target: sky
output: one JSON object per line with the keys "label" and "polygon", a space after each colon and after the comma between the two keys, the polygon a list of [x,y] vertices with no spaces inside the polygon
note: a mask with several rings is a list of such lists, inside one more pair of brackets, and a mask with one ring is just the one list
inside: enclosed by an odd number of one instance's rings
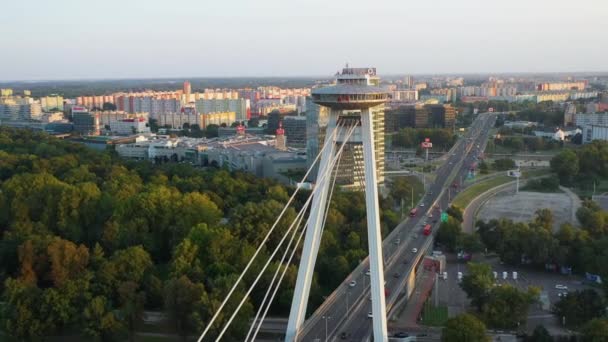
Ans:
{"label": "sky", "polygon": [[352,66],[376,66],[380,74],[547,72],[608,71],[608,0],[337,0],[109,0],[97,1],[75,0],[5,1],[0,12],[0,80],[26,80],[120,78],[296,76],[330,76],[347,62]]}

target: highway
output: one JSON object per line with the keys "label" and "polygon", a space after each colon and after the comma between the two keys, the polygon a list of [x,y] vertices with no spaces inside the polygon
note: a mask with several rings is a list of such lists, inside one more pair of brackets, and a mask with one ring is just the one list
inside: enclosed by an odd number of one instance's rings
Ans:
{"label": "highway", "polygon": [[[449,189],[454,182],[459,183],[468,172],[476,157],[485,147],[489,131],[496,119],[496,114],[479,114],[465,135],[456,144],[450,152],[444,164],[436,170],[435,182],[427,185],[427,192],[419,204],[418,214],[400,223],[385,239],[383,244],[387,309],[390,312],[392,306],[403,293],[409,275],[417,260],[421,259],[423,251],[431,241],[428,237],[422,234],[422,228],[427,222],[433,224],[433,234],[438,229],[440,212],[449,206],[448,197],[454,197],[453,189]],[[367,314],[372,312],[369,291],[369,278],[366,274],[369,265],[366,258],[306,321],[296,341],[331,341],[335,339],[350,341],[364,341],[369,340],[372,330],[371,318]],[[353,280],[357,283],[353,286],[349,285]],[[432,214],[432,218],[427,216],[427,212]],[[414,248],[418,249],[416,253],[412,252]]]}

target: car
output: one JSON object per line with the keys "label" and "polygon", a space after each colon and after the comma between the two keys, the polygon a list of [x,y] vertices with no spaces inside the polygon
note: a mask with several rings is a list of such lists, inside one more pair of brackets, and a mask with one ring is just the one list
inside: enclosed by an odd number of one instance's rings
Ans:
{"label": "car", "polygon": [[420,205],[420,207],[424,207],[424,203],[420,203],[419,207]]}
{"label": "car", "polygon": [[554,286],[556,287],[554,288],[561,290],[568,290],[568,287],[564,285],[558,284]]}
{"label": "car", "polygon": [[395,278],[399,278],[400,276],[400,274],[396,272],[393,274],[394,279]]}
{"label": "car", "polygon": [[430,212],[428,215],[429,218],[432,218],[433,216],[432,212],[431,214]]}
{"label": "car", "polygon": [[367,317],[369,318],[373,318],[373,316],[372,312],[368,312]]}
{"label": "car", "polygon": [[417,253],[418,252],[417,248],[413,248],[412,251],[412,253]]}
{"label": "car", "polygon": [[355,287],[357,283],[355,280],[353,280],[349,283],[349,287]]}
{"label": "car", "polygon": [[394,337],[399,338],[405,338],[410,336],[407,333],[403,332],[399,332],[394,334]]}
{"label": "car", "polygon": [[369,269],[367,269],[365,273],[368,277],[370,274],[371,274]]}
{"label": "car", "polygon": [[400,239],[399,238],[395,240],[394,243],[395,244],[397,245],[400,244]]}
{"label": "car", "polygon": [[342,332],[340,335],[340,339],[344,340],[347,339],[348,336],[346,332]]}

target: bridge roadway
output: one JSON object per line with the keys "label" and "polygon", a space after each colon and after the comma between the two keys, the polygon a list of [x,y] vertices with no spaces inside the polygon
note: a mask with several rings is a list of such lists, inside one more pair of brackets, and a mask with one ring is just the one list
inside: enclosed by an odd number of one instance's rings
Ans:
{"label": "bridge roadway", "polygon": [[[437,169],[435,182],[426,187],[428,191],[419,204],[419,212],[417,216],[403,221],[383,240],[383,248],[385,267],[385,286],[387,290],[387,313],[391,311],[393,304],[404,294],[410,274],[429,246],[432,240],[422,234],[422,228],[426,222],[433,224],[433,234],[438,228],[440,211],[433,208],[436,204],[443,211],[449,204],[447,190],[453,181],[463,179],[476,157],[485,147],[489,131],[496,119],[496,114],[480,114],[462,139],[453,147],[442,166]],[[296,340],[304,342],[321,341],[338,339],[345,332],[347,341],[365,341],[370,340],[372,329],[371,319],[367,316],[371,311],[369,288],[369,278],[366,274],[369,263],[367,257],[343,282],[305,322]],[[352,287],[348,284],[354,280],[357,284]],[[433,218],[427,217],[427,213],[433,213]],[[413,248],[417,248],[418,252],[413,254]]]}

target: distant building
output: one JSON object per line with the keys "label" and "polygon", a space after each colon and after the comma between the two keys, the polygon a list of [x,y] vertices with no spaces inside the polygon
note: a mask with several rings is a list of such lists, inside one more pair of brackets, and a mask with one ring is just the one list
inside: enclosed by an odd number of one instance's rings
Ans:
{"label": "distant building", "polygon": [[9,104],[0,104],[0,120],[24,121],[31,120],[39,120],[42,115],[42,110],[39,102],[33,102],[31,103],[25,103],[19,104],[15,103]]}
{"label": "distant building", "polygon": [[250,116],[250,105],[249,100],[243,99],[200,99],[196,100],[195,104],[197,112],[203,114],[219,112],[234,112],[236,116],[236,121],[245,121],[249,120]]}
{"label": "distant building", "polygon": [[47,95],[49,96],[41,97],[40,100],[42,110],[46,112],[51,111],[63,111],[64,107],[64,100],[62,96],[56,95]]}
{"label": "distant building", "polygon": [[416,107],[413,105],[404,105],[394,108],[385,111],[385,133],[393,133],[397,132],[403,128],[410,127],[415,127],[416,113]]}
{"label": "distant building", "polygon": [[224,124],[228,126],[237,121],[235,112],[213,112],[211,113],[201,114],[202,120],[203,123],[201,127],[205,129],[210,125],[215,125],[220,126]]}
{"label": "distant building", "polygon": [[581,133],[581,130],[575,127],[565,128],[563,129],[558,127],[556,128],[549,128],[541,130],[536,130],[532,132],[535,136],[553,140],[558,141],[562,141],[571,139],[575,135]]}
{"label": "distant building", "polygon": [[72,109],[72,119],[74,127],[74,131],[83,135],[100,135],[100,122],[99,115],[92,113],[84,107],[74,106]]}
{"label": "distant building", "polygon": [[592,113],[584,114],[580,113],[575,115],[576,125],[582,129],[582,137],[583,143],[588,143],[594,140],[608,140],[608,113]]}
{"label": "distant building", "polygon": [[285,116],[282,122],[282,126],[284,130],[284,133],[287,139],[287,145],[291,147],[298,148],[306,148],[306,116]]}
{"label": "distant building", "polygon": [[418,100],[418,91],[416,90],[408,89],[406,90],[399,89],[389,92],[390,99],[388,100],[391,102],[397,101],[402,102],[412,102],[412,103]]}
{"label": "distant building", "polygon": [[190,94],[191,96],[191,85],[189,81],[184,81],[183,86],[183,93],[185,98],[185,102],[187,103],[191,101]]}
{"label": "distant building", "polygon": [[231,170],[238,170],[248,172],[260,177],[271,177],[287,183],[289,179],[283,174],[304,169],[306,165],[306,157],[303,153],[283,151],[276,149],[276,140],[244,134],[246,135],[220,139],[171,138],[163,136],[140,140],[136,142],[116,145],[115,149],[121,157],[148,160],[157,162],[182,161],[187,161],[196,165],[207,166],[225,167]]}
{"label": "distant building", "polygon": [[150,128],[148,123],[148,119],[143,117],[138,117],[140,118],[123,119],[111,122],[109,126],[112,134],[119,135],[129,135],[145,133],[150,133]]}
{"label": "distant building", "polygon": [[286,150],[287,148],[285,133],[285,131],[282,126],[282,122],[279,122],[279,127],[276,131],[276,148],[279,150]]}
{"label": "distant building", "polygon": [[594,140],[601,140],[608,141],[608,125],[586,125],[582,127],[582,143],[589,143]]}
{"label": "distant building", "polygon": [[574,124],[575,116],[577,112],[576,104],[571,102],[566,104],[564,114],[564,125],[566,126],[570,126]]}
{"label": "distant building", "polygon": [[577,82],[559,82],[541,83],[537,85],[537,91],[552,91],[575,90],[584,90],[587,85],[587,81],[579,81]]}
{"label": "distant building", "polygon": [[414,86],[414,80],[413,76],[405,76],[403,84],[403,87],[407,89],[412,89]]}

